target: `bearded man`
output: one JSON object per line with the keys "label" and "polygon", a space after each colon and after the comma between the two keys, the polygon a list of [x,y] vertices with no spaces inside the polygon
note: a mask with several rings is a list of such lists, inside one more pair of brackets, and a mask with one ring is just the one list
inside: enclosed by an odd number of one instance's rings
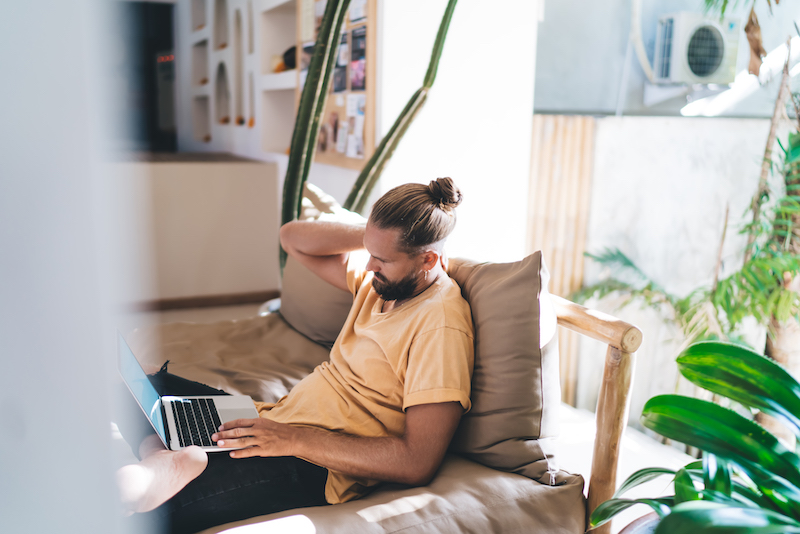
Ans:
{"label": "bearded man", "polygon": [[[463,413],[470,408],[470,385],[474,354],[471,312],[457,284],[448,277],[444,244],[455,225],[455,209],[463,197],[450,178],[440,178],[427,184],[406,184],[390,190],[374,204],[366,226],[314,221],[293,221],[280,228],[282,248],[322,279],[354,295],[354,302],[344,326],[331,351],[330,360],[321,364],[276,404],[256,403],[260,417],[226,422],[212,438],[221,447],[239,449],[207,455],[193,446],[177,452],[163,450],[155,440],[145,441],[142,464],[121,469],[120,487],[135,486],[145,472],[155,483],[127,497],[131,510],[161,514],[169,523],[173,532],[190,532],[231,521],[303,506],[341,503],[359,497],[381,481],[423,486],[433,479]],[[176,395],[204,394],[204,391],[170,391]]]}

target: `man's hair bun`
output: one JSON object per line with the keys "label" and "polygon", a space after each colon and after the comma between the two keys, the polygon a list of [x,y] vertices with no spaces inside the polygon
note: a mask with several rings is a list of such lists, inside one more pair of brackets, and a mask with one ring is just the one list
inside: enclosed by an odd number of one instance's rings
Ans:
{"label": "man's hair bun", "polygon": [[448,177],[444,177],[431,181],[428,187],[432,198],[438,203],[440,208],[446,211],[450,211],[459,205],[462,200],[462,195],[460,191],[455,185],[453,180]]}

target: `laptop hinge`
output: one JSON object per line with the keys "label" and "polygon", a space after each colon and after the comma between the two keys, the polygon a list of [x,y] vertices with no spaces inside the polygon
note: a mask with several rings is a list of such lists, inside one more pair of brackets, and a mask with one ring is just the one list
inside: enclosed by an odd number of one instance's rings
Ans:
{"label": "laptop hinge", "polygon": [[166,441],[168,450],[172,450],[171,447],[171,439],[168,421],[165,406],[165,401],[161,398],[161,405],[162,419],[164,423],[163,425],[165,433]]}

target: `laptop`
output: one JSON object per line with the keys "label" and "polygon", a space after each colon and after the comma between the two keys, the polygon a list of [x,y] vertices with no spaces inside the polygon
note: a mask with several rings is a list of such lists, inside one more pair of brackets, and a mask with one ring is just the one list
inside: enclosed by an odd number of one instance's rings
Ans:
{"label": "laptop", "polygon": [[122,335],[118,331],[118,359],[119,371],[129,390],[145,414],[166,448],[175,451],[193,445],[197,445],[207,452],[221,452],[235,449],[217,447],[210,437],[222,423],[242,418],[255,418],[259,417],[251,397],[242,395],[196,396],[163,396],[159,395]]}

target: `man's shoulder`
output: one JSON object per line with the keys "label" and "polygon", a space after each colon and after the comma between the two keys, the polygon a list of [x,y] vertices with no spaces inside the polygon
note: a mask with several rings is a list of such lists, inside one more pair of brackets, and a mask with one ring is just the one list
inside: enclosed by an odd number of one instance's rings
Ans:
{"label": "man's shoulder", "polygon": [[443,273],[443,279],[438,281],[439,289],[436,294],[436,300],[440,305],[431,308],[431,313],[435,314],[439,317],[437,326],[461,330],[471,336],[473,333],[473,326],[471,314],[471,310],[468,303],[462,294],[461,290],[456,281]]}

